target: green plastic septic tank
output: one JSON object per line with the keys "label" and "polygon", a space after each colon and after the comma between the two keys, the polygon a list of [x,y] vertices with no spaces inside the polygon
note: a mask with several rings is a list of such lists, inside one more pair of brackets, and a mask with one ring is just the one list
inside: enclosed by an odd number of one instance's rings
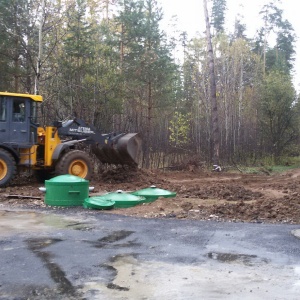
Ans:
{"label": "green plastic septic tank", "polygon": [[82,206],[84,201],[88,197],[89,191],[89,181],[77,176],[67,174],[65,175],[61,175],[45,181],[45,189],[46,187],[45,196],[45,204],[53,206]]}
{"label": "green plastic septic tank", "polygon": [[85,199],[83,205],[84,208],[95,209],[104,210],[108,210],[113,208],[115,204],[115,202],[110,200],[108,200],[100,196],[93,196],[95,197],[90,197]]}
{"label": "green plastic septic tank", "polygon": [[101,197],[104,199],[110,200],[115,202],[114,207],[117,208],[126,208],[135,206],[144,202],[145,198],[140,196],[132,195],[134,194],[129,194],[121,190],[117,190],[116,192],[112,192],[102,195]]}
{"label": "green plastic septic tank", "polygon": [[133,192],[131,193],[134,195],[142,196],[146,198],[146,202],[152,202],[156,200],[160,197],[168,198],[175,197],[177,193],[162,189],[158,188],[154,185],[150,186],[150,187]]}

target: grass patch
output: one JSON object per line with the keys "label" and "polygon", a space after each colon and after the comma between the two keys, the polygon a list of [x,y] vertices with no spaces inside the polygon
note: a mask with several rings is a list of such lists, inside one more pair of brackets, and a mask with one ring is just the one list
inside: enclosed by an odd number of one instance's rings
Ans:
{"label": "grass patch", "polygon": [[268,161],[265,159],[253,166],[249,165],[241,165],[231,168],[232,171],[238,171],[244,174],[269,174],[280,173],[295,169],[300,168],[300,157],[283,157],[279,159],[278,160],[276,165],[273,160],[269,160]]}
{"label": "grass patch", "polygon": [[298,165],[285,166],[287,165],[279,165],[271,166],[270,168],[272,172],[279,173],[294,169],[300,168],[300,164],[296,164]]}

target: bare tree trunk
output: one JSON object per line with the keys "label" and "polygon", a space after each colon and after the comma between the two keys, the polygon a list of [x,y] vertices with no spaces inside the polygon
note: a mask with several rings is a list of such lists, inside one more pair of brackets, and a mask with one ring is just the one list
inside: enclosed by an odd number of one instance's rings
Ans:
{"label": "bare tree trunk", "polygon": [[17,25],[18,27],[17,10],[17,5],[15,2],[14,9],[14,20],[15,24],[14,33],[15,44],[14,55],[14,91],[15,93],[19,92],[19,39]]}
{"label": "bare tree trunk", "polygon": [[266,66],[266,56],[267,40],[267,35],[266,31],[267,25],[267,21],[265,20],[264,38],[263,51],[263,74],[265,78]]}
{"label": "bare tree trunk", "polygon": [[220,146],[219,137],[219,128],[218,113],[218,109],[216,93],[216,83],[214,65],[214,57],[211,39],[210,26],[208,13],[207,6],[207,0],[203,0],[204,7],[204,11],[206,23],[206,31],[207,43],[209,63],[210,81],[210,94],[212,109],[211,108],[212,129],[213,151],[212,156],[213,164],[219,165],[219,150]]}
{"label": "bare tree trunk", "polygon": [[240,64],[240,82],[239,95],[238,100],[239,98],[238,107],[238,125],[237,138],[238,144],[241,144],[241,129],[242,117],[243,103],[243,99],[244,87],[243,83],[244,79],[243,76],[244,64],[243,55],[242,53]]}
{"label": "bare tree trunk", "polygon": [[106,0],[106,20],[108,21],[109,7],[109,0]]}
{"label": "bare tree trunk", "polygon": [[120,49],[120,64],[121,74],[123,71],[123,67],[124,51],[124,40],[123,42],[124,34],[124,25],[122,22],[121,27],[121,34]]}
{"label": "bare tree trunk", "polygon": [[34,93],[37,94],[39,94],[39,86],[40,72],[41,66],[42,48],[42,36],[43,26],[45,11],[45,2],[46,1],[42,0],[41,9],[40,21],[39,28],[39,36],[38,51],[37,66],[36,70],[35,87]]}
{"label": "bare tree trunk", "polygon": [[152,87],[151,82],[148,82],[148,111],[147,116],[146,135],[147,140],[146,143],[146,148],[144,154],[145,164],[145,168],[149,168],[150,166],[150,145],[152,141],[151,140],[151,135],[152,117],[152,113],[153,105],[152,100],[153,102],[152,95]]}

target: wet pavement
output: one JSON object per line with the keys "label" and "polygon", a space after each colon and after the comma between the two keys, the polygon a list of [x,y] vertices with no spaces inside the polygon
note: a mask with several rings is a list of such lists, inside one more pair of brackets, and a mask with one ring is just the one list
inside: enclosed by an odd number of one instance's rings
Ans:
{"label": "wet pavement", "polygon": [[96,211],[70,208],[57,211],[18,211],[0,210],[0,299],[139,299],[143,300],[172,299],[299,299],[300,287],[300,249],[299,226],[295,225],[230,223],[203,221],[129,218]]}

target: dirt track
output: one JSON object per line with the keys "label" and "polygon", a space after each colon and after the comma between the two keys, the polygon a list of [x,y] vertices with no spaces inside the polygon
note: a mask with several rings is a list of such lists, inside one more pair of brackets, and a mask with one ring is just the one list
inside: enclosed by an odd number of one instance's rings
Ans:
{"label": "dirt track", "polygon": [[[211,219],[221,221],[279,223],[300,224],[300,169],[273,175],[258,175],[222,172],[218,173],[194,171],[196,172],[180,171],[164,172],[160,171],[130,170],[118,169],[105,172],[91,181],[90,186],[96,187],[92,195],[98,195],[120,189],[126,191],[134,191],[154,185],[160,188],[169,190],[177,193],[176,198],[160,198],[154,202],[124,209],[115,209],[105,212],[149,218],[164,218]],[[0,202],[1,207],[22,208],[45,208],[44,196],[37,188],[42,185],[37,183],[30,177],[16,180],[12,186],[1,189]],[[27,197],[15,197],[11,195],[19,195]],[[57,209],[52,206],[46,209]]]}

